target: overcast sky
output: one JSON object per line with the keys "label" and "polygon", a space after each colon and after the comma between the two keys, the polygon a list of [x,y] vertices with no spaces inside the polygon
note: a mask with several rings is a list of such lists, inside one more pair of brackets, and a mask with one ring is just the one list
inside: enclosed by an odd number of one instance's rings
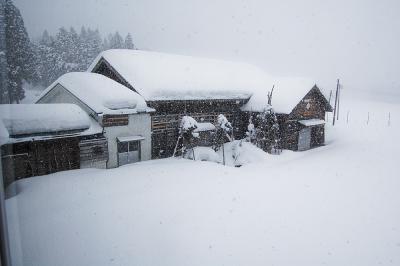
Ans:
{"label": "overcast sky", "polygon": [[256,1],[242,0],[167,0],[13,0],[20,9],[29,33],[33,37],[40,36],[44,29],[54,32],[61,26],[73,26],[78,29],[83,25],[98,29],[104,34],[118,30],[123,35],[131,31],[137,47],[151,50],[197,56],[202,56],[248,62],[259,66],[274,75],[287,76],[303,76],[315,79],[318,84],[328,90],[334,87],[336,78],[340,78],[346,89],[366,89],[376,91],[388,91],[400,94],[400,0],[338,0],[334,1],[312,0],[260,0]]}

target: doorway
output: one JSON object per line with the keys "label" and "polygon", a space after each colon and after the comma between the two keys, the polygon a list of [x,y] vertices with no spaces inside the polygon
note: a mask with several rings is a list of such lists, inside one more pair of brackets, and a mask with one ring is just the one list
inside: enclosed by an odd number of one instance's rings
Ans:
{"label": "doorway", "polygon": [[298,147],[298,151],[302,151],[310,149],[311,145],[311,128],[309,127],[307,127],[299,131]]}

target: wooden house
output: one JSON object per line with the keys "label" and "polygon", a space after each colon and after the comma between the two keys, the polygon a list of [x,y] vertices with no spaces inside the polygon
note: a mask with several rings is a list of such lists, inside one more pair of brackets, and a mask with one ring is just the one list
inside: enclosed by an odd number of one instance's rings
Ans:
{"label": "wooden house", "polygon": [[52,105],[34,104],[26,104],[10,105],[0,105],[0,137],[2,166],[5,187],[19,179],[28,177],[48,174],[60,171],[83,168],[93,166],[104,168],[108,158],[107,143],[103,135],[101,127],[96,123],[78,106],[71,104],[56,104]]}
{"label": "wooden house", "polygon": [[78,73],[67,73],[59,78],[42,93],[37,102],[41,104],[68,103],[73,103],[80,107],[102,128],[102,132],[107,142],[108,151],[107,168],[111,168],[130,163],[151,159],[151,132],[150,128],[151,122],[150,113],[155,111],[148,107],[141,96],[124,86],[102,75],[84,72]]}
{"label": "wooden house", "polygon": [[243,129],[240,107],[248,101],[254,89],[259,90],[265,89],[265,73],[258,68],[251,65],[217,60],[144,51],[119,49],[102,52],[93,62],[88,71],[104,75],[120,83],[143,96],[148,106],[155,109],[151,117],[152,145],[152,158],[160,158],[172,155],[178,135],[179,122],[182,116],[188,115],[200,122],[207,122],[215,125],[219,114],[225,115],[232,124],[234,129],[234,134],[238,137],[242,137]]}
{"label": "wooden house", "polygon": [[[331,112],[332,108],[324,95],[318,87],[311,80],[302,78],[277,78],[272,82],[275,84],[271,100],[271,104],[277,116],[280,130],[281,140],[280,145],[282,149],[297,150],[302,151],[325,144],[325,112]],[[248,121],[250,116],[263,111],[267,106],[268,98],[266,93],[257,92],[251,98],[248,103],[241,108],[244,113],[243,116],[244,121]]]}

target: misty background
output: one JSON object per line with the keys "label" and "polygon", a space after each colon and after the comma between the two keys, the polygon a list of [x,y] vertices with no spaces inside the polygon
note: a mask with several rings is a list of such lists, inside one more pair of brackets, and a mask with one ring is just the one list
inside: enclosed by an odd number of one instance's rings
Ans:
{"label": "misty background", "polygon": [[20,9],[31,39],[39,38],[45,29],[54,34],[61,27],[74,27],[78,29],[83,25],[93,28],[98,28],[103,33],[119,31],[123,36],[130,32],[137,47],[143,49],[187,55],[210,57],[252,63],[277,76],[301,76],[313,78],[325,90],[334,89],[338,77],[346,90],[365,90],[373,93],[382,92],[391,95],[400,95],[400,15],[400,1],[395,0],[373,1],[350,0],[326,1],[309,0],[297,1],[293,0],[273,1],[226,0],[206,1],[172,0],[168,1],[158,0],[115,0],[111,1],[103,0],[14,0],[15,5]]}

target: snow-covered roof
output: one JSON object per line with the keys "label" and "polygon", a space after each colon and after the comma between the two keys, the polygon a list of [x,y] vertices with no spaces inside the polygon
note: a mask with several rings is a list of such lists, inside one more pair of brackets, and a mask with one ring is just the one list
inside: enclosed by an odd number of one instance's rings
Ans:
{"label": "snow-covered roof", "polygon": [[103,59],[115,69],[122,78],[127,82],[141,95],[147,100],[188,100],[211,99],[248,99],[252,94],[254,90],[264,90],[268,89],[266,81],[267,77],[264,71],[257,67],[249,64],[202,58],[146,51],[117,49],[103,51],[95,60],[87,71],[94,71],[97,64]]}
{"label": "snow-covered roof", "polygon": [[97,128],[92,122],[88,115],[80,108],[76,105],[72,104],[2,104],[0,107],[0,138],[2,139],[2,143],[8,142],[10,138],[14,138],[36,136],[53,135],[61,132],[67,134],[71,132],[99,133],[101,130],[97,130]]}
{"label": "snow-covered roof", "polygon": [[262,91],[261,90],[255,91],[253,95],[248,102],[242,108],[243,111],[251,111],[260,112],[267,108],[268,108],[268,92],[271,91],[273,85],[275,85],[273,90],[272,99],[271,103],[273,108],[276,113],[282,113],[289,114],[309,91],[315,86],[315,82],[313,80],[305,78],[294,78],[281,77],[277,78],[272,78],[269,82],[270,87]]}
{"label": "snow-covered roof", "polygon": [[309,127],[307,126],[312,126],[325,124],[325,121],[320,119],[310,119],[306,120],[300,120],[299,123],[303,125]]}
{"label": "snow-covered roof", "polygon": [[111,79],[99,74],[84,72],[72,72],[63,75],[59,78],[42,93],[38,101],[58,84],[62,85],[67,90],[88,106],[90,109],[99,114],[130,114],[140,112],[152,111],[152,109],[148,108],[143,97],[142,97],[128,88]]}

